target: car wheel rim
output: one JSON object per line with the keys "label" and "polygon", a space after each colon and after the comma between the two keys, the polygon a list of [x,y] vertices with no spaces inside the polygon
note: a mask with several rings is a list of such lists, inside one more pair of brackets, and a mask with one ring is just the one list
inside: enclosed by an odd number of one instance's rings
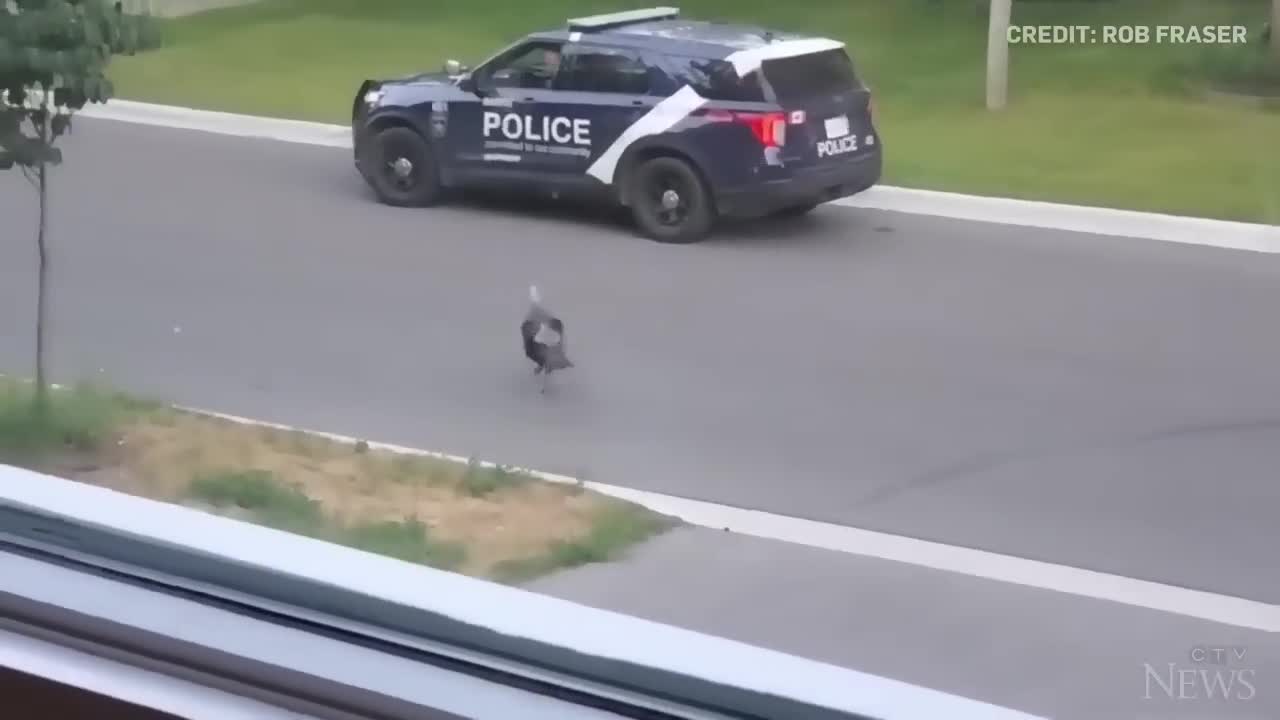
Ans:
{"label": "car wheel rim", "polygon": [[416,186],[419,176],[419,170],[417,166],[409,156],[406,148],[391,146],[384,149],[383,176],[390,187],[399,192],[408,192]]}
{"label": "car wheel rim", "polygon": [[386,174],[391,186],[400,191],[406,191],[412,189],[415,183],[414,165],[408,158],[398,157],[388,162]]}
{"label": "car wheel rim", "polygon": [[649,199],[652,212],[660,224],[670,227],[678,226],[686,220],[689,214],[688,187],[683,178],[672,173],[668,173],[656,178],[652,185]]}

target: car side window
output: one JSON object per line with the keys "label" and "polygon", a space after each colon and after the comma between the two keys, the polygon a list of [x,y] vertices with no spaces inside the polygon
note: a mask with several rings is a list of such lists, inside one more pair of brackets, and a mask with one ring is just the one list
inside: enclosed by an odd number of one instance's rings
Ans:
{"label": "car side window", "polygon": [[622,50],[582,47],[571,50],[565,54],[563,65],[554,85],[555,89],[569,91],[639,95],[647,94],[651,86],[651,70],[638,54]]}
{"label": "car side window", "polygon": [[545,42],[534,42],[516,49],[504,57],[497,60],[485,69],[485,85],[495,88],[550,88],[560,68],[560,44]]}
{"label": "car side window", "polygon": [[740,102],[762,102],[766,99],[760,80],[758,70],[740,78],[731,64],[726,61],[677,56],[670,56],[667,64],[675,81],[682,85],[688,84],[703,97],[710,100]]}

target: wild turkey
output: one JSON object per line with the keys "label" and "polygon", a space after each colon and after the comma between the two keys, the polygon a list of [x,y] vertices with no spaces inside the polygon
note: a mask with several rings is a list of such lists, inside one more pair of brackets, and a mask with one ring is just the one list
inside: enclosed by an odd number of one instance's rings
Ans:
{"label": "wild turkey", "polygon": [[565,329],[563,321],[543,307],[540,293],[535,285],[529,287],[530,307],[521,325],[521,333],[525,355],[535,364],[534,374],[541,376],[541,393],[545,393],[552,372],[574,367],[573,363],[567,357],[565,346]]}

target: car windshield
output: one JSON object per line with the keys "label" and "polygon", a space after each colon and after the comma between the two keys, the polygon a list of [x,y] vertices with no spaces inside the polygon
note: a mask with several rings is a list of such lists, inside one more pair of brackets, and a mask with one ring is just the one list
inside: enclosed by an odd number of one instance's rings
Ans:
{"label": "car windshield", "polygon": [[[568,720],[565,707],[626,717],[773,720],[1065,718],[1280,719],[1280,481],[1280,331],[1280,0],[693,1],[678,8],[589,0],[520,3],[383,0],[0,1],[0,691],[6,667],[64,684],[93,678],[85,656],[317,716],[412,717],[439,688],[455,717]],[[0,720],[24,720],[23,703],[0,702]],[[252,709],[190,720],[259,719]]]}

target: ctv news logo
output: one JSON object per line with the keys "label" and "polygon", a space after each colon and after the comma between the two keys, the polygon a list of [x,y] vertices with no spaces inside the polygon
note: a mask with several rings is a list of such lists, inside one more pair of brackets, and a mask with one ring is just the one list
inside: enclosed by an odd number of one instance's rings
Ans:
{"label": "ctv news logo", "polygon": [[1145,700],[1249,702],[1257,696],[1256,669],[1249,666],[1248,649],[1240,646],[1198,646],[1191,648],[1185,661],[1160,664],[1144,663]]}

